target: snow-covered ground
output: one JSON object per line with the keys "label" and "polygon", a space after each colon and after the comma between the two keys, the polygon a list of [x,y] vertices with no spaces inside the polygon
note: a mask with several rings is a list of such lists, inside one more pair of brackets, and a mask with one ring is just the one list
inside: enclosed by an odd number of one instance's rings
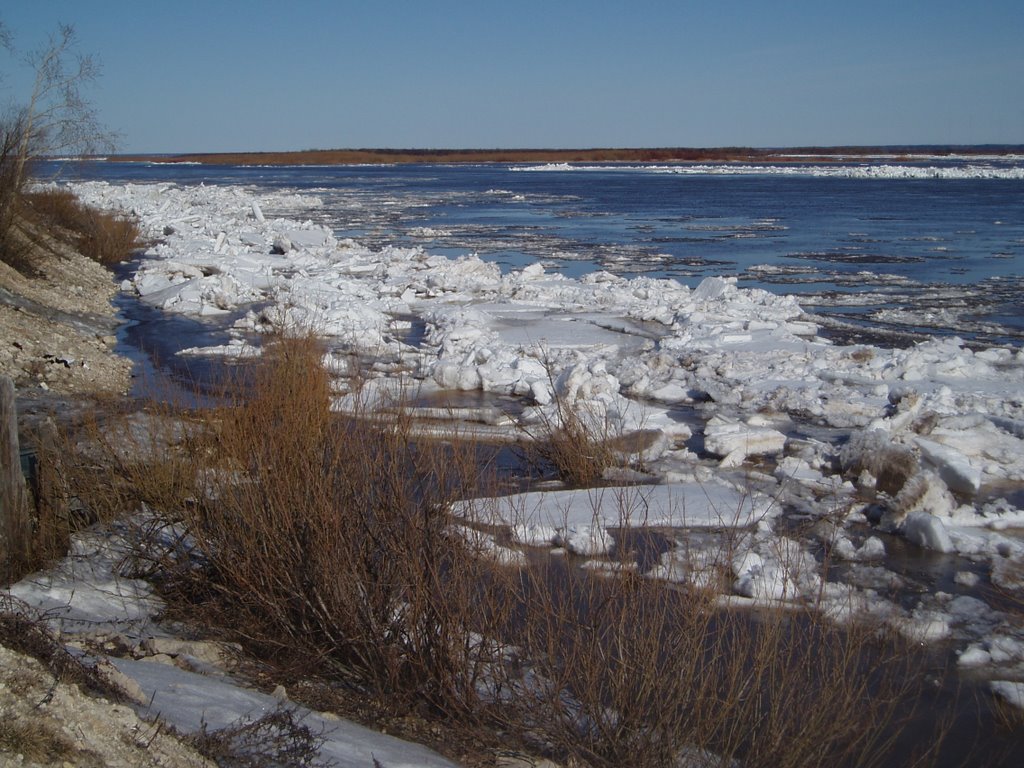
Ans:
{"label": "snow-covered ground", "polygon": [[101,662],[100,668],[117,667],[112,680],[126,691],[141,716],[158,718],[182,733],[193,734],[205,728],[209,732],[253,722],[284,707],[292,709],[294,720],[321,739],[318,764],[350,768],[365,768],[377,764],[391,768],[454,768],[456,764],[420,745],[398,739],[328,714],[316,712],[288,701],[284,695],[269,695],[255,690],[217,661],[216,645],[191,642],[173,636],[171,628],[160,625],[156,619],[164,604],[146,581],[125,576],[122,563],[128,551],[123,534],[106,529],[95,529],[76,535],[70,554],[50,571],[30,576],[10,588],[9,594],[41,612],[53,630],[59,633],[63,642],[79,645],[112,642],[122,649],[136,649],[138,657],[91,657],[87,663]]}
{"label": "snow-covered ground", "polygon": [[[474,256],[452,259],[417,248],[370,249],[303,218],[319,202],[309,195],[261,194],[231,186],[115,185],[96,182],[73,185],[85,202],[134,213],[149,236],[160,239],[122,288],[161,310],[212,320],[235,315],[230,343],[181,354],[259,355],[253,335],[272,330],[313,331],[331,340],[324,364],[344,376],[357,357],[371,377],[367,391],[382,402],[398,393],[412,402],[454,390],[517,398],[520,406],[487,421],[487,436],[534,434],[557,423],[566,406],[602,437],[643,434],[643,447],[630,457],[648,488],[535,494],[500,500],[468,500],[455,512],[469,524],[497,522],[509,528],[518,544],[565,547],[591,557],[613,552],[619,527],[657,526],[672,543],[650,575],[721,588],[735,601],[773,602],[810,599],[839,620],[861,612],[877,616],[916,638],[955,641],[964,667],[997,680],[1002,696],[1024,680],[1024,632],[1019,621],[985,601],[991,585],[1019,595],[1024,579],[1024,354],[1017,348],[970,349],[958,338],[936,339],[905,349],[834,345],[821,338],[794,298],[738,288],[734,279],[711,277],[692,290],[676,281],[595,273],[576,279],[546,272],[538,263],[508,274]],[[913,599],[891,597],[900,577],[887,568],[889,544],[900,540],[947,557],[955,588],[928,586]],[[821,560],[844,564],[831,581],[823,582]],[[352,407],[354,398],[339,387],[338,410]],[[798,536],[785,521],[813,522]]]}

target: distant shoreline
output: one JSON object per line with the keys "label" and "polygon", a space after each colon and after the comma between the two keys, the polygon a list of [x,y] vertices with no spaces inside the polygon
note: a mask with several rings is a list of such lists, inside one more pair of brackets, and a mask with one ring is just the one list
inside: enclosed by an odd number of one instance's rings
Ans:
{"label": "distant shoreline", "polygon": [[857,162],[868,158],[882,156],[896,160],[909,160],[946,156],[1024,154],[1024,145],[946,146],[858,146],[769,148],[632,148],[547,149],[341,149],[276,152],[188,153],[182,154],[140,154],[112,156],[108,160],[126,162],[197,163],[213,165],[319,165],[441,163],[558,163],[581,162],[624,163],[763,162],[779,163],[824,161],[831,162]]}

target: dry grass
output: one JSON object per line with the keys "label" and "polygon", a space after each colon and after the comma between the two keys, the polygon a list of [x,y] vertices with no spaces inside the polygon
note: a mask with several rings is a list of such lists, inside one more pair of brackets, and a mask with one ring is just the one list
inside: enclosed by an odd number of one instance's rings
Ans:
{"label": "dry grass", "polygon": [[604,414],[593,410],[588,403],[578,401],[574,394],[565,390],[555,373],[553,364],[546,360],[548,383],[553,396],[550,409],[540,409],[541,420],[536,430],[525,429],[527,440],[523,443],[526,461],[542,475],[552,470],[564,482],[573,487],[588,487],[599,483],[608,468],[621,463],[611,441],[622,437],[615,433]]}
{"label": "dry grass", "polygon": [[[458,149],[423,150],[419,149],[353,149],[311,150],[291,152],[221,153],[191,154],[162,158],[144,157],[148,161],[197,162],[209,164],[256,165],[322,165],[364,163],[398,164],[407,163],[480,163],[493,162],[510,163],[533,162],[700,162],[732,160],[754,156],[766,156],[767,152],[752,150],[663,148],[637,149],[598,148],[561,150],[535,149],[494,149],[490,150]],[[139,160],[144,156],[124,156],[123,160]]]}
{"label": "dry grass", "polygon": [[140,232],[136,223],[126,216],[98,210],[84,205],[69,191],[62,189],[48,189],[23,195],[22,212],[27,218],[41,224],[62,237],[84,255],[103,265],[113,265],[126,259],[141,246]]}
{"label": "dry grass", "polygon": [[74,744],[49,721],[39,718],[25,718],[13,717],[0,720],[0,754],[21,755],[23,760],[30,763],[50,763],[63,764],[80,756]]}
{"label": "dry grass", "polygon": [[544,433],[526,444],[526,449],[532,454],[531,463],[541,467],[546,463],[552,467],[559,478],[572,487],[587,487],[600,482],[605,470],[616,464],[616,457],[605,430],[595,429],[582,413],[559,401],[557,423],[545,424]]}

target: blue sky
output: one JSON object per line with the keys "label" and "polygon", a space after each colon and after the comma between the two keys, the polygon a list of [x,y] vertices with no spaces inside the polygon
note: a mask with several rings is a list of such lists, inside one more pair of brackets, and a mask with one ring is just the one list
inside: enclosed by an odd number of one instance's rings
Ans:
{"label": "blue sky", "polygon": [[[453,0],[334,2],[312,0],[227,2],[180,0],[5,0],[0,15],[21,49],[39,46],[61,21],[76,26],[82,51],[98,55],[104,74],[87,93],[107,126],[121,134],[119,149],[128,152],[228,151],[350,147],[418,147],[775,146],[863,144],[1024,143],[1024,2],[1017,0],[806,2],[722,0],[702,2],[457,1]],[[26,92],[25,71],[0,53],[4,104]]]}

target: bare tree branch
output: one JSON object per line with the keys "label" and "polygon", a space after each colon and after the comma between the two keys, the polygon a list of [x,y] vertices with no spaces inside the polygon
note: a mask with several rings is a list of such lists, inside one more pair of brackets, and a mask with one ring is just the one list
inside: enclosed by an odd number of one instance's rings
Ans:
{"label": "bare tree branch", "polygon": [[[34,73],[30,91],[0,114],[0,246],[2,246],[13,220],[15,208],[33,163],[43,158],[60,154],[88,154],[112,149],[115,136],[101,125],[97,112],[83,92],[100,75],[100,65],[94,57],[78,53],[76,32],[72,26],[62,24],[43,46],[29,52],[19,60]],[[17,56],[13,38],[8,27],[0,21],[0,46]]]}

